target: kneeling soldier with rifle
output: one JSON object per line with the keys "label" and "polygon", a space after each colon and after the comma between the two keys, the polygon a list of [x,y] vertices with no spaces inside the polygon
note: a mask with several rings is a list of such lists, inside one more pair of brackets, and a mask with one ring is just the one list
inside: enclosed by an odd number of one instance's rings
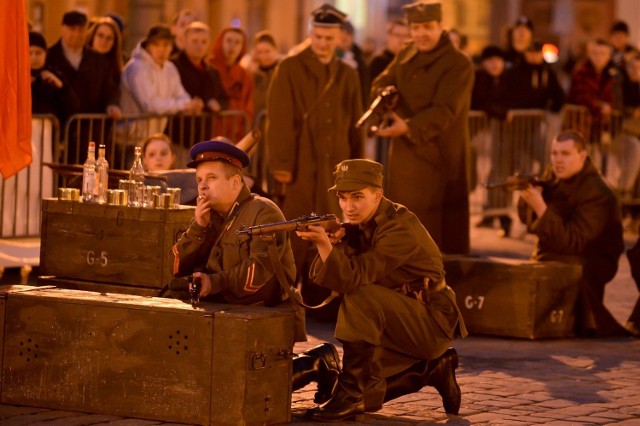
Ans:
{"label": "kneeling soldier with rifle", "polygon": [[[175,257],[173,274],[177,277],[190,276],[192,282],[200,282],[200,294],[191,296],[192,302],[197,305],[197,299],[202,298],[215,302],[235,304],[274,306],[284,303],[285,294],[278,280],[266,242],[260,237],[236,232],[247,226],[253,226],[283,221],[283,214],[272,201],[251,193],[244,182],[242,168],[249,166],[249,156],[225,138],[219,136],[213,140],[198,143],[190,149],[191,160],[187,167],[195,167],[198,193],[195,217],[186,231],[172,248]],[[326,401],[329,397],[339,371],[339,358],[334,345],[326,343],[301,354],[293,359],[293,391],[315,381],[319,382],[316,402]],[[295,279],[295,267],[288,234],[281,231],[270,234],[276,250],[277,261],[281,266],[289,284]],[[296,329],[296,341],[305,341],[304,312],[298,310]]]}
{"label": "kneeling soldier with rifle", "polygon": [[342,342],[344,350],[343,367],[332,397],[325,406],[308,410],[307,416],[317,421],[338,421],[352,418],[360,414],[379,410],[384,402],[419,390],[426,385],[435,387],[441,396],[446,413],[458,414],[462,395],[454,375],[459,362],[456,351],[450,347],[453,338],[467,334],[453,291],[445,284],[442,257],[437,246],[415,215],[403,206],[392,202],[383,196],[382,164],[369,160],[357,159],[340,162],[335,169],[335,184],[330,190],[336,193],[341,208],[350,225],[329,233],[319,226],[310,226],[305,230],[296,231],[299,236],[315,243],[318,251],[310,272],[313,282],[343,295],[334,336]]}

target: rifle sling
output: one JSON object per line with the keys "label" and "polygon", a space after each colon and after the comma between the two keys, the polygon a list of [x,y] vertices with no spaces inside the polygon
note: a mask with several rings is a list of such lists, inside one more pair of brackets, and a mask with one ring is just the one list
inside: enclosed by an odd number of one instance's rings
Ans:
{"label": "rifle sling", "polygon": [[327,298],[318,305],[312,306],[305,304],[301,294],[296,294],[292,289],[287,279],[278,255],[275,240],[275,234],[265,234],[261,236],[262,240],[266,243],[271,262],[274,268],[274,271],[281,287],[285,292],[294,304],[306,309],[319,309],[327,305],[332,301],[340,295],[333,291],[331,293]]}

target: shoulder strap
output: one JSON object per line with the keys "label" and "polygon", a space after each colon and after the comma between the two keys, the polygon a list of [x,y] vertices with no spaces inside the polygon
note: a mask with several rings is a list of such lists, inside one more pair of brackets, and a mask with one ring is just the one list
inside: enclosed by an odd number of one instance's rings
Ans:
{"label": "shoulder strap", "polygon": [[327,305],[340,295],[333,291],[331,293],[325,300],[318,305],[312,306],[305,304],[300,295],[295,293],[291,287],[287,279],[278,255],[275,240],[275,234],[266,234],[261,236],[261,237],[268,247],[268,251],[272,265],[273,265],[276,276],[281,287],[285,292],[294,304],[307,309],[318,309]]}

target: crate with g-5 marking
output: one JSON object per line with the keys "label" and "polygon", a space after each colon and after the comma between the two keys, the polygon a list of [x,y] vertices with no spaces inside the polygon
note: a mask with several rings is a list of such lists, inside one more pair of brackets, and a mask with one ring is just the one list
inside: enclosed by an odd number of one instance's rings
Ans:
{"label": "crate with g-5 marking", "polygon": [[539,262],[527,260],[490,257],[484,258],[453,256],[445,256],[444,261],[447,282],[455,292],[458,304],[470,334],[480,334],[531,339],[568,337],[574,335],[575,313],[579,282],[582,272],[581,265],[553,262]]}
{"label": "crate with g-5 marking", "polygon": [[173,258],[171,248],[194,216],[194,208],[182,206],[178,209],[164,209],[142,208],[44,199],[42,203],[42,214],[40,268],[41,275],[54,276],[62,282],[75,282],[84,283],[84,289],[105,290],[99,284],[116,293],[119,286],[157,291],[172,279]]}

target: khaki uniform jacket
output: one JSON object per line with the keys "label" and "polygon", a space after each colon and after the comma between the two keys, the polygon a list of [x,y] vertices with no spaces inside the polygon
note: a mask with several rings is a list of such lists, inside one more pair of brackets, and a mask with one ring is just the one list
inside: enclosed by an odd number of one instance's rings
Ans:
{"label": "khaki uniform jacket", "polygon": [[[223,218],[212,212],[212,222],[204,229],[193,220],[188,229],[173,247],[173,253],[175,257],[173,273],[176,277],[190,275],[195,268],[200,268],[209,275],[212,285],[212,294],[220,294],[228,304],[262,304],[273,306],[283,301],[281,290],[268,253],[266,243],[259,237],[252,237],[245,235],[238,235],[236,231],[245,227],[283,221],[284,217],[279,209],[272,201],[254,194],[244,187],[227,218]],[[276,244],[280,261],[287,276],[292,283],[295,276],[295,268],[289,239],[286,231],[276,235]]]}
{"label": "khaki uniform jacket", "polygon": [[312,212],[339,214],[336,196],[326,191],[333,185],[333,172],[336,164],[346,159],[362,157],[362,132],[354,127],[362,112],[360,83],[357,72],[336,58],[326,65],[321,63],[309,48],[301,52],[282,61],[276,70],[271,82],[267,103],[268,119],[266,138],[269,151],[269,164],[271,171],[287,171],[293,174],[293,183],[288,186],[283,211],[288,219]]}
{"label": "khaki uniform jacket", "polygon": [[[405,294],[406,284],[422,283],[425,277],[436,284],[444,280],[445,273],[441,254],[437,246],[415,215],[402,205],[394,203],[383,197],[380,205],[374,216],[355,237],[350,238],[336,245],[324,263],[317,255],[312,265],[310,276],[315,283],[342,294],[347,294],[363,286],[372,285],[380,285]],[[456,333],[462,337],[467,335],[466,329],[452,291],[442,291],[437,294],[443,297],[431,297],[433,317],[447,335],[453,338]],[[451,313],[457,311],[457,319],[452,323],[447,319],[452,318]]]}

